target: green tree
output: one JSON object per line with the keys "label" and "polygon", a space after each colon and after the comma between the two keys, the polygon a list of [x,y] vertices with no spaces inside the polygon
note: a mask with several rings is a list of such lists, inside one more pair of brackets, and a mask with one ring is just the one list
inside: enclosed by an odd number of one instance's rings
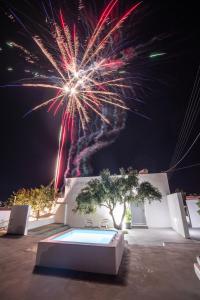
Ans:
{"label": "green tree", "polygon": [[[87,185],[82,189],[76,200],[77,205],[74,211],[77,211],[81,213],[88,214],[95,212],[98,206],[103,206],[107,208],[112,218],[113,224],[116,229],[121,229],[122,225],[128,205],[132,202],[139,203],[143,203],[147,200],[150,202],[154,200],[161,200],[161,194],[158,189],[153,186],[148,182],[142,182],[140,185],[138,178],[138,173],[131,168],[126,169],[120,168],[120,175],[115,175],[111,176],[110,172],[107,168],[100,173],[100,178],[89,181]],[[114,212],[117,205],[118,204],[122,205],[122,212],[121,219],[119,224],[117,224]]]}
{"label": "green tree", "polygon": [[16,192],[13,192],[13,193],[7,201],[7,206],[18,205],[30,205],[32,209],[32,211],[35,213],[37,220],[40,216],[41,212],[43,212],[45,208],[46,209],[51,210],[55,201],[55,193],[53,187],[45,186],[41,185],[41,186],[37,188],[25,189],[24,188],[20,189]]}

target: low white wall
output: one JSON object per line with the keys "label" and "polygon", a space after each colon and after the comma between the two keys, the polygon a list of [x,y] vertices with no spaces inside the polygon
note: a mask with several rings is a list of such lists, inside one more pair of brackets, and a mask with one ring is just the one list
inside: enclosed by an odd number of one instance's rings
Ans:
{"label": "low white wall", "polygon": [[52,217],[46,218],[37,220],[29,221],[28,222],[28,230],[29,230],[40,227],[46,225],[55,223],[55,219],[54,216]]}
{"label": "low white wall", "polygon": [[198,200],[187,200],[186,202],[188,209],[190,217],[192,228],[200,228],[200,214],[198,212],[199,208],[200,209],[197,205]]}
{"label": "low white wall", "polygon": [[167,196],[168,200],[168,204],[172,228],[178,233],[185,238],[189,238],[188,224],[187,224],[182,197],[181,193],[175,193]]}
{"label": "low white wall", "polygon": [[11,211],[10,209],[0,208],[0,227],[6,226],[8,224],[10,216]]}
{"label": "low white wall", "polygon": [[[38,220],[34,220],[28,221],[28,230],[32,229],[46,225],[51,224],[56,222],[54,215],[53,217],[45,218]],[[2,223],[2,227],[3,227],[5,223],[5,226],[8,225],[8,224],[10,217],[11,210],[10,209],[6,209],[2,208],[0,210],[0,228]]]}
{"label": "low white wall", "polygon": [[[102,208],[98,208],[96,214],[86,215],[81,215],[78,213],[74,213],[73,210],[76,206],[76,202],[75,200],[77,196],[80,192],[82,188],[86,185],[88,181],[96,177],[81,177],[79,178],[71,178],[66,180],[64,201],[68,205],[60,204],[60,205],[56,214],[56,222],[63,223],[63,218],[65,218],[65,223],[72,227],[82,227],[87,223],[87,219],[91,219],[94,226],[99,226],[100,222],[104,219],[109,219],[109,226],[112,227],[113,226],[111,218],[107,209],[103,207]],[[157,201],[152,202],[150,205],[147,202],[145,205],[145,213],[148,227],[170,227],[171,225],[169,213],[166,196],[169,194],[169,188],[168,181],[166,173],[159,173],[157,174],[140,174],[139,177],[140,182],[145,181],[149,182],[159,189],[162,194],[161,202]],[[116,213],[119,219],[122,211],[119,205],[116,210]]]}

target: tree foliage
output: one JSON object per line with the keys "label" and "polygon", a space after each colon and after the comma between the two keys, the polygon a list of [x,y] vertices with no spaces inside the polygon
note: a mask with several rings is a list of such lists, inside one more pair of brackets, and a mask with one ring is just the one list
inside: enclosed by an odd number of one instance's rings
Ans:
{"label": "tree foliage", "polygon": [[200,213],[200,198],[197,203],[197,205],[199,209],[198,210],[199,215]]}
{"label": "tree foliage", "polygon": [[126,211],[125,215],[125,219],[126,223],[131,223],[132,219],[131,209],[129,208],[127,208]]}
{"label": "tree foliage", "polygon": [[40,213],[44,211],[46,209],[50,211],[51,210],[54,203],[55,203],[55,199],[54,195],[55,193],[53,188],[48,186],[44,187],[46,186],[41,185],[40,187],[36,188],[26,189],[24,188],[20,189],[16,192],[14,192],[6,202],[7,206],[18,205],[30,205],[34,214],[36,215],[37,219],[40,217]]}
{"label": "tree foliage", "polygon": [[[107,168],[100,173],[100,179],[92,179],[81,191],[76,200],[77,205],[75,211],[86,214],[94,213],[98,206],[103,206],[107,208],[112,218],[113,222],[115,228],[121,229],[123,220],[125,215],[128,204],[132,202],[139,203],[143,203],[147,200],[150,202],[154,200],[161,200],[161,194],[157,188],[156,188],[148,182],[139,183],[138,174],[136,171],[131,168],[126,169],[120,168],[120,175],[115,175],[111,176],[110,172]],[[122,209],[122,215],[120,223],[117,225],[114,214],[114,210],[117,204],[121,204],[123,208]]]}

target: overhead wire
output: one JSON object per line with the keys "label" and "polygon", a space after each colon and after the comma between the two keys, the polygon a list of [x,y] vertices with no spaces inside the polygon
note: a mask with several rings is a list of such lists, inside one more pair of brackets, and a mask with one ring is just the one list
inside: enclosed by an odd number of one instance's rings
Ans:
{"label": "overhead wire", "polygon": [[[185,116],[182,126],[176,146],[170,165],[171,165],[176,161],[177,157],[179,157],[181,151],[180,149],[184,146],[185,138],[187,130],[187,129],[191,128],[189,126],[191,119],[191,114],[193,117],[194,112],[194,108],[193,103],[195,99],[194,97],[198,88],[199,80],[199,76],[198,78],[199,72],[199,68],[197,74],[195,81],[190,98],[190,99],[187,110]],[[189,125],[188,123],[189,121]]]}
{"label": "overhead wire", "polygon": [[169,168],[166,172],[170,172],[171,171],[175,168],[176,168],[177,165],[181,163],[179,162],[182,162],[184,158],[188,155],[190,151],[193,147],[199,138],[200,136],[200,131],[196,137],[193,142],[185,153],[181,158],[181,159],[178,160],[178,162],[176,162],[173,166]]}
{"label": "overhead wire", "polygon": [[186,169],[198,166],[200,166],[200,163],[195,163],[197,164],[193,164],[178,168],[176,168],[172,171],[174,172]]}
{"label": "overhead wire", "polygon": [[193,108],[194,113],[193,114],[190,118],[189,123],[186,125],[185,132],[182,142],[182,144],[180,146],[179,153],[178,151],[177,155],[176,159],[178,159],[185,148],[186,145],[191,133],[195,123],[199,114],[200,107],[199,103],[200,103],[199,99],[200,100],[199,96],[200,92],[200,87],[198,87],[197,95],[196,100],[197,101],[194,105],[194,110]]}
{"label": "overhead wire", "polygon": [[181,154],[185,148],[186,145],[192,130],[194,126],[194,124],[198,116],[200,108],[199,104],[200,96],[199,98],[200,88],[200,65],[199,65],[197,73],[193,87],[189,102],[184,119],[179,136],[174,152],[172,158],[170,165],[171,166],[175,164],[179,158]]}

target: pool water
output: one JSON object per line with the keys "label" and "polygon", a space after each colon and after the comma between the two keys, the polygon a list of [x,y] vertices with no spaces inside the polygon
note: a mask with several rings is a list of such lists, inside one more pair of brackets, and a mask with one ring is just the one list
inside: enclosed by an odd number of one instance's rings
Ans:
{"label": "pool water", "polygon": [[56,241],[71,242],[83,243],[96,244],[109,244],[115,235],[116,235],[117,231],[113,230],[100,230],[82,229],[75,229],[65,233],[54,238],[52,239]]}

